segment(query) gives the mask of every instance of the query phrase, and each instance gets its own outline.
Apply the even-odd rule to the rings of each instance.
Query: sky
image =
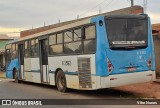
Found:
[[[103,14],[103,12],[107,12],[122,8],[129,7],[130,5],[130,0],[0,0],[0,34],[7,34],[12,37],[13,36],[19,36],[19,32],[25,30],[44,26],[45,25],[49,25],[57,23],[75,19],[84,17],[91,15],[98,14],[100,9]],[[156,23],[160,23],[160,0],[147,0],[147,6],[146,13],[151,17],[151,21],[153,24]],[[134,4],[143,6],[143,1],[145,0],[134,0]]]

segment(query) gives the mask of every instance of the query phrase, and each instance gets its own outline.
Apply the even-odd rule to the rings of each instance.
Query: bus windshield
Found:
[[[147,47],[148,39],[148,25],[147,16],[143,15],[112,15],[108,17],[106,17],[106,27],[108,39],[110,47],[111,48],[130,48],[143,47]]]

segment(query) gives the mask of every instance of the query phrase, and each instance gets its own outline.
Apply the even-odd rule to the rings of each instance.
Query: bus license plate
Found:
[[[133,67],[129,67],[131,68],[128,68],[128,72],[135,71],[137,69]]]

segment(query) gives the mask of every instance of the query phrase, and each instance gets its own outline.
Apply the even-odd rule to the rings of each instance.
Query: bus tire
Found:
[[[16,83],[20,83],[20,80],[18,78],[18,73],[17,69],[14,69],[13,72],[14,77],[13,75],[14,78]]]
[[[66,78],[64,72],[61,70],[59,70],[56,76],[56,83],[57,89],[61,92],[66,92],[67,91]]]

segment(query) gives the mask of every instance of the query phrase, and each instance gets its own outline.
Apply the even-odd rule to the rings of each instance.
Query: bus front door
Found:
[[[47,47],[48,43],[48,39],[41,39],[43,40],[39,40],[39,50],[40,48],[39,52],[40,51],[39,55],[40,59],[40,63],[41,77],[41,82],[44,83],[48,83],[49,82],[48,79],[48,54],[47,50],[48,52]]]
[[[19,44],[18,47],[18,55],[19,63],[20,77],[21,80],[25,79],[24,76],[24,45],[23,44]]]

